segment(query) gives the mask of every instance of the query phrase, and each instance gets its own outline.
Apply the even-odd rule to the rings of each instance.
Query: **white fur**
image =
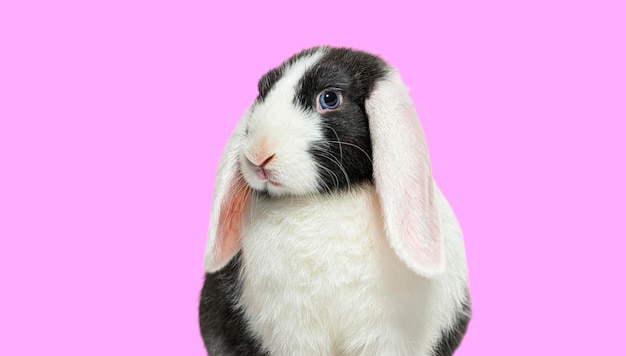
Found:
[[[245,219],[248,227],[244,232],[243,245],[243,293],[241,302],[254,332],[258,334],[271,355],[428,355],[444,328],[450,327],[465,295],[466,277],[464,250],[459,227],[446,201],[437,189],[437,195],[443,231],[447,238],[446,250],[448,256],[445,274],[433,279],[417,275],[399,260],[389,246],[385,237],[379,204],[374,188],[370,186],[360,191],[325,197],[310,198],[287,197],[280,199],[256,201]]]

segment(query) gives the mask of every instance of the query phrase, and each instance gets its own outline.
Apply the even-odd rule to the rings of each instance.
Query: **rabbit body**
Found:
[[[251,210],[252,228],[245,232],[242,253],[242,303],[245,307],[245,315],[253,332],[260,337],[271,355],[428,355],[442,337],[442,331],[451,329],[461,311],[458,301],[466,296],[463,263],[450,263],[448,271],[441,279],[429,279],[416,275],[398,260],[386,241],[378,202],[372,185],[356,191],[337,195],[328,198],[261,200]],[[460,230],[440,194],[442,210],[442,222],[446,234],[460,235]],[[448,244],[447,251],[452,259],[464,259],[463,245]]]

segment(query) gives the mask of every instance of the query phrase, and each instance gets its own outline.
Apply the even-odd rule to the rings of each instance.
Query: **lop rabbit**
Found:
[[[211,355],[452,355],[465,333],[471,316],[464,245],[461,231],[451,208],[432,178],[427,144],[410,97],[396,70],[375,55],[346,48],[318,47],[298,53],[262,77],[258,84],[258,97],[238,123],[227,144],[218,169],[205,258],[206,276],[200,302],[200,327],[206,348]]]

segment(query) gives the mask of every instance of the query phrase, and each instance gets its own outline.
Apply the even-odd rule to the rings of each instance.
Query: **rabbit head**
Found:
[[[266,195],[270,200],[292,195],[298,196],[337,194],[367,184],[374,184],[379,199],[388,241],[399,258],[416,273],[428,277],[440,274],[445,266],[439,219],[435,198],[427,145],[412,102],[395,69],[378,57],[368,53],[344,48],[318,47],[300,52],[263,76],[258,84],[258,96],[240,120],[227,144],[218,169],[205,262],[207,272],[219,271],[241,248],[242,217],[249,205],[253,194]]]

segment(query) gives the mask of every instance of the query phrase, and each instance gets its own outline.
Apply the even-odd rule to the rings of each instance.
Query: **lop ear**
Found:
[[[242,134],[240,124],[231,136],[222,155],[215,182],[215,186],[208,239],[205,252],[204,267],[207,273],[214,272],[224,267],[241,248],[242,217],[248,205],[251,194],[251,189],[245,181],[239,170],[238,155]]]
[[[365,106],[369,121],[372,146],[374,180],[383,215],[384,225],[388,241],[397,256],[411,269],[418,274],[427,277],[433,277],[442,273],[445,265],[444,252],[435,192],[436,188],[432,177],[427,144],[415,110],[407,89],[393,69],[386,77],[378,83],[366,101]]]

